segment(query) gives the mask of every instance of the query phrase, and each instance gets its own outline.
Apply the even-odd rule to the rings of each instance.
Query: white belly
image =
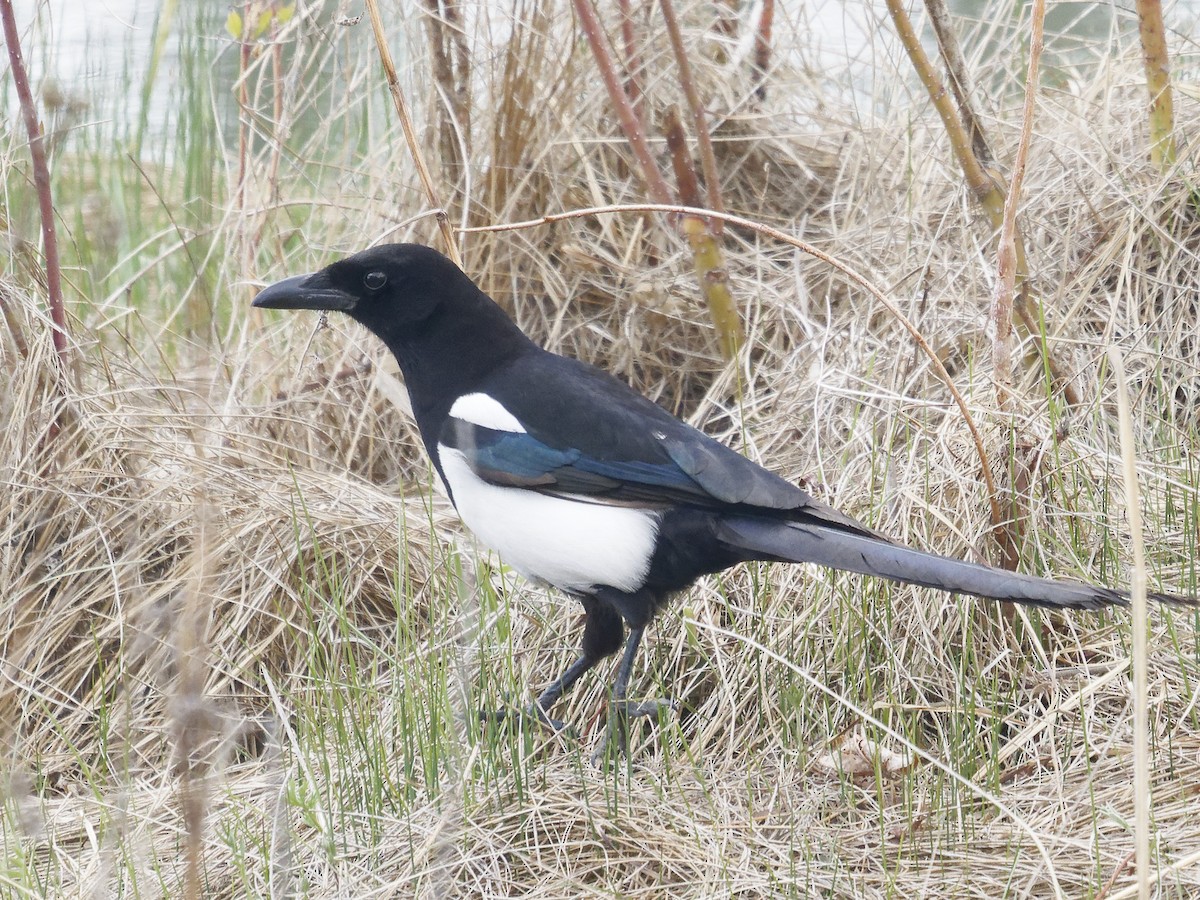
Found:
[[[540,580],[567,591],[582,592],[603,584],[629,592],[640,588],[648,572],[660,521],[657,512],[547,496],[533,491],[489,484],[473,473],[460,451],[439,445],[440,463],[460,517],[482,543],[497,552],[503,561],[527,577]]]

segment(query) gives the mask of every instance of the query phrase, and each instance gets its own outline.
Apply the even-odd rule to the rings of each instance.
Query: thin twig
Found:
[[[463,266],[449,219],[422,153],[389,47],[376,0],[365,0],[365,5],[369,16],[388,87],[391,94],[413,159],[428,200],[437,211],[436,217],[447,255],[456,265]]]
[[[14,298],[4,282],[0,280],[0,317],[3,317],[12,339],[18,355],[21,360],[27,360],[29,355],[28,343],[24,335],[24,331],[19,320],[15,316],[11,307]]]
[[[70,370],[69,346],[56,233],[54,204],[43,136],[24,63],[11,0],[0,0],[0,10],[14,84],[29,141],[35,187],[38,198],[44,249],[48,303],[54,328],[52,338],[57,355],[65,370]]]
[[[1002,225],[1006,200],[999,181],[972,148],[978,143],[986,149],[987,143],[982,134],[982,126],[972,112],[973,123],[972,132],[979,131],[980,137],[978,141],[958,117],[950,97],[928,58],[907,14],[899,0],[887,0],[888,9],[903,45],[937,112],[950,139],[952,151],[963,172],[969,186],[997,233]],[[1036,316],[1025,307],[1037,303],[1030,295],[1028,287],[1028,270],[1022,236],[1018,228],[1014,233],[1015,270],[1019,287],[1017,315],[1033,335],[1040,334],[1040,329],[1034,327]],[[1052,374],[1064,372],[1064,367],[1057,362],[1051,349],[1042,340],[1040,349]],[[1078,404],[1078,394],[1062,377],[1060,382],[1067,385],[1062,394],[1069,404]],[[944,40],[944,48],[956,48],[957,44],[948,35]],[[964,103],[961,108],[970,110],[969,103]],[[1043,314],[1038,303],[1038,315]]]
[[[1165,880],[1169,876],[1182,872],[1200,863],[1200,850],[1197,850],[1167,865],[1163,865],[1156,871],[1150,872],[1147,877],[1151,885]],[[1128,900],[1137,896],[1141,889],[1140,879],[1139,882],[1124,888],[1116,893],[1106,897],[1105,900]],[[1118,872],[1124,867],[1118,867]],[[1095,899],[1100,900],[1100,896]]]
[[[630,98],[636,116],[641,120],[643,97],[639,82],[641,71],[641,64],[629,0],[617,0],[621,21],[621,30],[624,55],[624,66],[626,73],[625,91]]]
[[[1136,854],[1136,849],[1129,852],[1114,869],[1109,878],[1099,893],[1095,896],[1094,900],[1105,900],[1111,892],[1116,881],[1120,876],[1129,866],[1133,861]]]
[[[1116,384],[1120,442],[1126,494],[1126,512],[1132,555],[1130,575],[1132,698],[1134,824],[1135,864],[1139,900],[1150,900],[1151,834],[1150,811],[1152,800],[1150,786],[1148,684],[1148,623],[1147,578],[1134,437],[1128,385],[1121,355],[1115,347],[1109,346],[1107,353]]]
[[[901,0],[886,0],[888,9],[902,44],[943,123],[950,140],[953,153],[963,171],[969,187],[992,218],[994,224],[998,225],[1003,209],[1004,197],[997,183],[987,172],[971,150],[970,136],[956,113],[950,97],[924,49]]]
[[[643,182],[652,200],[664,206],[670,206],[670,190],[651,154],[647,141],[644,124],[621,86],[606,37],[590,0],[573,0],[586,37],[621,124],[622,129],[640,167]],[[741,343],[740,319],[728,287],[728,278],[718,239],[719,229],[705,224],[712,219],[683,218],[678,224],[691,248],[699,282],[715,328],[722,357],[727,360],[734,358]],[[690,181],[695,187],[694,171]],[[676,146],[676,157],[681,149]]]
[[[439,106],[439,139],[443,168],[453,181],[461,177],[468,163],[469,151],[466,138],[469,134],[469,104],[465,101],[467,89],[457,81],[463,69],[461,65],[456,68],[452,57],[461,55],[448,32],[453,30],[447,17],[452,5],[443,10],[438,0],[423,0],[426,7],[425,22],[432,60],[433,76],[441,90],[443,101]],[[465,138],[461,144],[457,138],[460,134]]]
[[[763,0],[761,12],[755,35],[755,41],[752,62],[752,77],[755,94],[758,100],[765,100],[767,95],[766,80],[769,68],[771,49],[771,37],[775,6],[774,0]]]

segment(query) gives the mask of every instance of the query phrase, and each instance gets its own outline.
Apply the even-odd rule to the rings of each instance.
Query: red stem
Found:
[[[723,213],[724,207],[719,174],[702,101],[697,88],[677,17],[671,0],[659,0],[668,34],[677,62],[681,86],[687,101],[699,147],[701,164],[708,195],[709,206],[715,211]],[[720,236],[723,231],[723,222],[719,219],[709,220],[714,234]]]
[[[669,188],[655,162],[647,141],[644,126],[634,110],[617,74],[606,37],[590,0],[572,0],[576,11],[627,140],[638,162],[648,194],[656,203],[669,204],[671,195]]]
[[[761,100],[766,98],[766,77],[769,67],[771,51],[771,36],[775,5],[773,0],[764,0],[758,28],[756,33],[753,58],[754,76],[757,83],[755,90],[757,97]]]
[[[47,280],[48,303],[54,327],[52,338],[58,357],[65,367],[68,362],[67,326],[62,291],[60,266],[56,234],[51,186],[43,136],[24,64],[11,0],[0,0],[0,12],[15,86],[29,140],[35,186],[39,201]]]
[[[626,92],[631,97],[635,113],[640,118],[642,114],[642,95],[638,81],[641,71],[641,66],[632,16],[632,12],[629,5],[629,0],[618,0],[618,5],[621,17],[621,30],[627,78],[626,83]]]

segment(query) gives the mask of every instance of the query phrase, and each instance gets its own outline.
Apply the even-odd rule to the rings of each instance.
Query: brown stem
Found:
[[[994,156],[988,143],[980,120],[971,103],[972,83],[960,46],[950,21],[950,14],[944,0],[925,0],[925,7],[935,34],[941,55],[948,71],[950,85],[954,94],[960,116],[970,137],[971,148],[984,167],[994,166]]]
[[[1170,81],[1169,58],[1162,15],[1161,0],[1137,0],[1139,31],[1143,52],[1144,68],[1150,97],[1149,122],[1151,145],[1150,149],[1151,163],[1162,172],[1175,162],[1176,148],[1173,131],[1173,100]]]
[[[756,30],[752,64],[752,79],[756,96],[760,101],[765,100],[767,95],[766,78],[769,68],[771,49],[771,37],[775,6],[774,0],[764,0],[758,25]]]
[[[647,192],[657,204],[670,205],[670,190],[651,154],[645,133],[645,127],[620,83],[606,37],[590,0],[573,0],[576,11],[627,140],[638,163]],[[713,230],[702,221],[685,221],[677,223],[692,250],[698,278],[716,330],[721,352],[725,359],[733,359],[741,342],[741,330],[735,305],[728,287],[728,277],[720,247]],[[698,199],[698,189],[688,160],[687,167],[690,172],[690,189]],[[678,126],[677,140],[682,144],[682,127]]]
[[[66,370],[70,365],[67,329],[55,224],[52,192],[43,136],[24,63],[11,0],[0,0],[0,12],[15,87],[29,141],[35,187],[39,203],[47,280],[47,296],[53,327],[52,340],[59,359]]]
[[[628,0],[617,0],[621,19],[621,31],[626,75],[625,90],[630,98],[636,115],[641,120],[643,97],[638,79],[641,73],[641,63],[637,45],[633,19]]]
[[[681,87],[687,101],[698,143],[702,169],[709,200],[708,206],[721,213],[724,207],[716,161],[704,110],[683,40],[677,17],[671,0],[660,0],[665,25],[676,59]],[[714,220],[713,230],[718,237],[722,231],[722,224],[718,218]],[[681,199],[687,205],[703,205],[698,202],[694,203],[681,195]]]
[[[423,0],[428,12],[424,18],[433,62],[432,66],[434,78],[440,88],[443,101],[438,107],[438,125],[440,152],[443,169],[452,183],[461,178],[468,160],[459,136],[464,140],[470,124],[464,119],[469,113],[469,106],[464,103],[464,87],[458,82],[461,65],[456,68],[455,58],[461,55],[450,33],[454,30],[448,19],[450,4],[444,10],[437,0]]]
[[[469,160],[471,149],[471,56],[466,33],[456,0],[444,0],[443,11],[449,35],[449,43],[453,50],[453,57],[455,69],[455,111],[462,137],[463,149]]]
[[[902,44],[943,123],[950,140],[953,153],[963,171],[969,187],[988,213],[995,228],[999,226],[1003,211],[1004,195],[998,184],[985,170],[976,156],[971,151],[971,139],[955,111],[951,98],[926,53],[900,0],[885,0]]]
[[[984,148],[990,159],[990,152],[979,120],[971,112],[972,133],[962,124],[940,79],[935,72],[916,35],[909,18],[898,0],[887,0],[888,7],[899,36],[949,135],[953,152],[973,193],[987,215],[996,233],[1002,228],[1006,198],[998,179],[992,175],[993,168],[985,168],[973,149],[977,145]],[[1020,289],[1017,313],[1022,323],[1027,325],[1036,318],[1027,307],[1032,306],[1041,311],[1035,297],[1031,297],[1027,286],[1028,270],[1021,231],[1018,227],[1014,232],[1014,245],[1016,282]],[[1063,366],[1057,362],[1052,351],[1043,341],[1040,346],[1050,372],[1063,373]],[[947,30],[939,43],[961,59],[946,21],[941,21],[941,27]],[[1068,387],[1062,394],[1069,404],[1079,403],[1078,392]],[[947,59],[947,64],[953,74],[960,67]],[[964,100],[961,109],[970,110],[970,104]],[[1030,333],[1036,335],[1040,331],[1031,327]]]
[[[27,360],[29,355],[28,343],[24,335],[24,331],[20,322],[13,313],[11,307],[13,298],[4,282],[0,280],[0,312],[11,335],[20,360]]]
[[[248,175],[249,137],[249,125],[250,117],[247,75],[251,61],[251,35],[253,27],[254,15],[251,0],[246,0],[243,6],[243,32],[239,41],[239,72],[237,100],[239,109],[238,126],[238,168],[235,206],[240,211],[245,207],[245,188]]]
[[[728,284],[728,273],[720,246],[718,234],[711,218],[686,215],[680,220],[680,227],[692,250],[694,263],[711,319],[717,331],[719,345],[724,359],[734,359],[743,339],[740,319]],[[679,195],[685,206],[697,207],[701,205],[699,188],[678,109],[673,107],[668,111],[666,132],[667,144],[672,159]]]
[[[998,243],[998,275],[991,307],[991,316],[994,330],[993,357],[998,404],[1002,410],[1010,410],[1013,365],[1012,352],[1013,297],[1017,278],[1016,215],[1031,142],[1033,121],[1035,113],[1040,57],[1043,46],[1045,0],[1034,0],[1031,15],[1031,40],[1025,91],[1021,132],[1004,209]]]
[[[620,82],[612,57],[606,37],[590,0],[573,0],[573,6],[579,18],[587,40],[627,141],[637,161],[646,191],[655,203],[670,205],[670,191],[652,156],[646,137],[645,127],[633,108]]]

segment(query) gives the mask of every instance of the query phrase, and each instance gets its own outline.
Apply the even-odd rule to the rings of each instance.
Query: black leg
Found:
[[[536,700],[536,704],[543,712],[547,712],[583,675],[597,664],[599,660],[591,659],[585,655],[581,655],[562,675],[545,688]]]
[[[488,722],[528,717],[557,731],[565,730],[564,723],[549,716],[549,709],[585,674],[605,658],[620,649],[624,635],[624,629],[620,615],[608,605],[598,602],[595,597],[585,596],[580,598],[585,610],[585,622],[581,655],[563,674],[544,689],[533,704],[515,712],[503,710],[493,712],[481,711],[480,718]],[[631,657],[626,670],[626,685],[628,682],[628,670],[632,668]]]
[[[628,721],[632,718],[657,714],[662,709],[675,709],[675,703],[667,698],[633,703],[628,702],[628,688],[634,663],[646,626],[630,627],[623,655],[616,674],[605,739],[595,750],[591,758],[594,765],[600,765],[607,751],[611,747],[621,754],[627,752],[628,738]]]
[[[634,662],[644,631],[644,625],[636,628],[631,628],[625,644],[625,650],[618,668],[613,689],[613,702],[619,704],[623,704],[627,701],[628,687]]]

